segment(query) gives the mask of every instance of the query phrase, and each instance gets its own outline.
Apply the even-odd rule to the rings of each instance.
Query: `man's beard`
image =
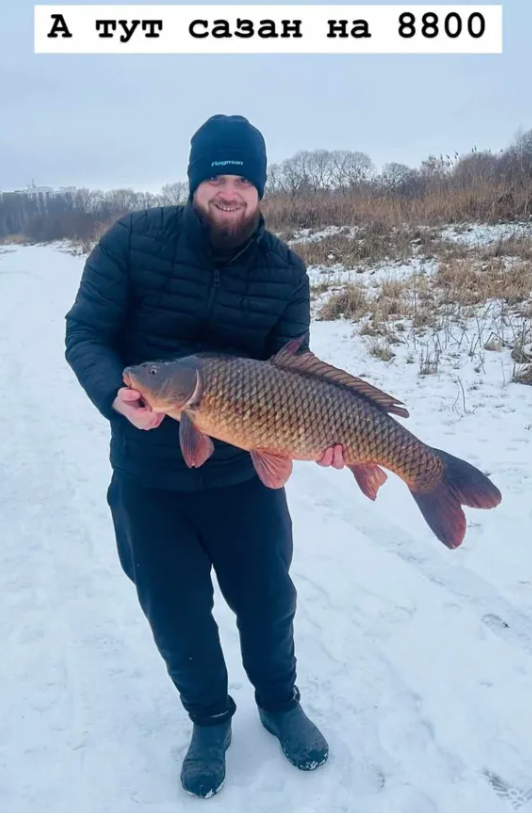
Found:
[[[244,218],[234,222],[228,222],[224,224],[217,223],[211,218],[209,213],[194,204],[194,208],[207,230],[210,243],[214,249],[223,252],[238,248],[244,244],[255,233],[260,221],[260,211],[258,208],[251,216],[247,215]]]

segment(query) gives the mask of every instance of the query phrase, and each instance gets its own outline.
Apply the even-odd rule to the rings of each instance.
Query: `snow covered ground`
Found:
[[[362,281],[377,285],[386,280],[396,280],[403,279],[416,273],[432,274],[437,271],[439,264],[435,258],[425,256],[419,239],[413,239],[411,243],[411,256],[404,261],[387,259],[375,261],[371,258],[367,258],[357,263],[354,267],[346,266],[341,262],[330,262],[335,258],[332,253],[327,264],[308,264],[308,271],[313,285],[326,282],[333,285],[341,285],[347,282]],[[448,225],[440,228],[421,225],[417,227],[417,231],[429,230],[435,239],[462,245],[470,249],[487,248],[508,240],[524,240],[532,238],[532,222],[490,224],[468,223]],[[330,226],[318,230],[300,229],[289,242],[297,252],[298,244],[318,242],[324,239],[339,236],[363,243],[365,239],[364,230],[359,226]],[[520,261],[518,257],[508,256],[503,258],[507,265]],[[395,227],[391,231],[400,232],[400,227]],[[408,231],[412,229],[405,224],[404,228]]]
[[[442,239],[455,241],[470,246],[486,246],[503,240],[528,238],[532,237],[532,222],[527,221],[525,222],[486,224],[462,224],[462,226],[448,226],[441,230],[440,235]]]
[[[312,285],[318,285],[325,282],[330,286],[339,286],[352,282],[363,282],[372,286],[378,286],[384,281],[402,280],[416,274],[432,274],[436,272],[439,264],[436,260],[430,259],[425,256],[411,258],[405,262],[397,261],[393,262],[383,261],[372,264],[362,264],[354,268],[345,268],[343,264],[337,263],[328,266],[320,265],[308,265],[307,270]]]
[[[464,457],[489,473],[503,492],[503,504],[493,512],[468,511],[469,529],[462,549],[449,551],[431,535],[405,486],[391,474],[374,504],[360,493],[351,474],[298,463],[287,490],[293,515],[296,549],[292,573],[300,596],[296,627],[300,687],[306,708],[328,738],[332,752],[328,764],[312,774],[300,773],[285,761],[275,740],[260,725],[241,663],[233,615],[219,598],[215,607],[231,677],[231,690],[238,704],[225,789],[204,805],[222,813],[501,813],[532,812],[532,534],[532,387],[510,383],[513,363],[506,351],[469,357],[467,340],[448,350],[437,375],[420,376],[418,362],[407,364],[404,349],[388,364],[370,356],[351,325],[340,321],[313,324],[312,347],[319,356],[366,378],[406,402],[411,414],[407,424],[421,439]],[[107,425],[88,401],[63,358],[64,314],[73,300],[85,258],[47,247],[0,248],[0,365],[3,387],[0,403],[0,721],[0,809],[9,813],[113,813],[193,811],[201,803],[182,794],[178,779],[181,761],[191,728],[154,646],[132,588],[119,567],[105,495],[109,477]]]
[[[450,224],[438,229],[437,227],[418,226],[418,230],[429,229],[437,233],[440,239],[454,241],[472,246],[485,246],[501,240],[532,237],[532,221],[519,222],[497,223],[492,224],[474,223]],[[340,235],[357,239],[363,230],[360,226],[336,226],[332,225],[318,230],[313,230],[309,228],[298,230],[288,243],[296,245],[299,243],[319,241],[324,238]],[[404,228],[408,228],[406,223]]]

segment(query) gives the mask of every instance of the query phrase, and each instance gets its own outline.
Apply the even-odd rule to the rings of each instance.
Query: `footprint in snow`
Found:
[[[513,787],[501,777],[493,772],[485,770],[484,775],[497,795],[502,799],[508,801],[512,808],[517,811],[520,810],[525,813],[522,809],[526,807],[526,813],[532,810],[532,786],[526,789]]]
[[[528,652],[532,652],[532,643],[530,630],[524,628],[520,630],[513,628],[499,616],[493,613],[486,613],[481,620],[495,634],[504,640],[523,648]]]

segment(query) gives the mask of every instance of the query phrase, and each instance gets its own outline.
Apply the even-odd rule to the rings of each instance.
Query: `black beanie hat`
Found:
[[[222,174],[240,175],[248,179],[258,189],[259,199],[263,197],[266,180],[267,162],[265,141],[261,133],[245,117],[236,115],[220,115],[211,116],[197,131],[192,137],[188,169],[189,189],[191,196],[202,181],[214,176]]]

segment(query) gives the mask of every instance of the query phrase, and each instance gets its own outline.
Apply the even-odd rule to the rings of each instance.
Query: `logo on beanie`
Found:
[[[218,166],[225,166],[230,164],[233,165],[238,165],[243,166],[244,162],[240,160],[226,160],[220,161],[216,160],[211,162],[211,167]]]

